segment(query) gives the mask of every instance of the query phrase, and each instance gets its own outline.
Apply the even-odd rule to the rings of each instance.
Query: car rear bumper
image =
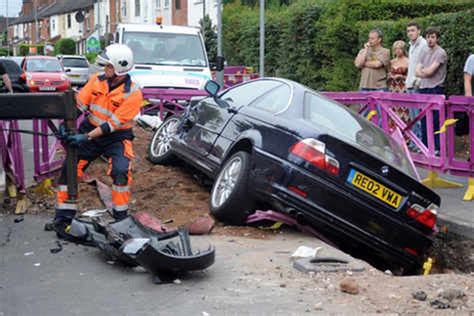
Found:
[[[389,215],[383,216],[383,220],[378,220],[374,214],[378,214],[380,219],[380,211],[345,188],[332,182],[325,178],[317,176],[286,161],[257,149],[254,151],[255,171],[256,175],[263,175],[263,179],[255,178],[255,188],[258,188],[259,194],[264,194],[282,211],[286,211],[298,216],[299,219],[321,231],[329,232],[345,242],[361,245],[367,250],[377,253],[377,257],[382,258],[388,263],[408,267],[420,266],[424,259],[424,254],[432,243],[432,239],[412,227]],[[398,238],[408,240],[413,240],[419,250],[417,255],[411,254],[396,244]],[[371,225],[379,228],[379,234],[364,227],[360,218],[373,218]],[[307,196],[290,189],[293,185],[301,185],[303,182],[307,192]],[[341,209],[341,205],[352,213],[353,217],[346,215],[350,212],[337,212]],[[271,177],[264,177],[267,173]]]

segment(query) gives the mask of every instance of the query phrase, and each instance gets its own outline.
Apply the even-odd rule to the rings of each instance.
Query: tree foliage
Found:
[[[70,38],[65,38],[58,40],[55,45],[55,53],[56,55],[61,54],[68,55],[72,55],[76,54],[76,44],[74,40]]]
[[[441,44],[448,53],[449,60],[446,84],[448,93],[459,94],[462,90],[462,67],[467,56],[474,51],[474,34],[471,29],[474,24],[474,5],[472,0],[427,0],[423,1],[397,0],[294,0],[288,5],[273,5],[266,10],[265,47],[265,71],[267,76],[280,76],[295,80],[318,90],[353,90],[358,88],[359,72],[352,63],[356,54],[366,41],[368,32],[371,28],[378,27],[385,33],[384,46],[390,48],[394,40],[407,40],[405,32],[406,24],[414,19],[425,28],[431,25],[442,26]],[[259,17],[258,6],[244,5],[236,0],[225,5],[223,14],[224,54],[229,64],[250,66],[258,68],[259,52]]]
[[[204,39],[206,52],[210,61],[215,61],[217,54],[217,37],[216,26],[212,26],[212,21],[209,16],[210,15],[205,15],[205,17],[199,21],[200,26],[202,35]]]

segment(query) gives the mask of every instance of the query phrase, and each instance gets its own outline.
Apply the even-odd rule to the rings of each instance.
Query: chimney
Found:
[[[22,8],[21,11],[21,15],[25,16],[29,14],[33,11],[33,0],[23,0]]]

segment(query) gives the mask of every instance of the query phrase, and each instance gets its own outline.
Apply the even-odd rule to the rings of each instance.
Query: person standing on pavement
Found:
[[[9,93],[13,93],[13,89],[11,81],[9,76],[4,66],[0,62],[0,75],[2,78],[4,84],[9,92]]]
[[[424,94],[444,94],[444,84],[446,77],[448,56],[444,49],[439,45],[440,31],[438,27],[428,27],[425,34],[428,45],[428,49],[422,55],[418,64],[417,65],[415,75],[420,78],[420,86],[418,92]],[[424,144],[427,145],[427,137],[426,118],[423,118],[421,123],[422,139]],[[434,131],[439,130],[439,111],[433,111],[433,127]],[[439,135],[435,134],[435,150],[439,151],[440,146]]]
[[[413,21],[407,24],[407,36],[409,39],[409,43],[408,60],[409,60],[407,76],[406,81],[406,89],[408,93],[415,93],[420,83],[420,79],[416,75],[416,67],[420,61],[420,57],[428,48],[426,40],[421,36],[421,29],[418,23]]]
[[[383,38],[383,34],[381,30],[377,29],[374,29],[369,32],[368,41],[360,51],[354,61],[355,66],[361,70],[361,74],[360,85],[359,84],[360,91],[387,91],[387,69],[390,63],[390,51],[382,46]]]
[[[464,68],[464,88],[465,96],[473,96],[473,88],[474,68],[474,54],[471,54],[467,59]]]
[[[463,140],[464,148],[466,148],[466,156],[470,155],[469,154],[469,138],[468,140],[469,132],[469,116],[465,113],[459,113],[457,117],[459,122],[456,122],[455,130],[456,136],[462,136]],[[464,92],[465,96],[472,97],[473,95],[473,89],[474,67],[474,54],[471,54],[467,59],[465,63],[463,73],[464,71]]]
[[[82,111],[88,111],[89,115],[80,126],[78,135],[66,135],[63,127],[61,132],[63,139],[69,144],[78,147],[78,161],[77,170],[79,179],[83,174],[84,170],[92,161],[101,156],[105,156],[109,161],[109,175],[113,178],[112,192],[113,216],[117,221],[126,218],[130,196],[131,172],[131,161],[134,156],[132,146],[132,141],[134,137],[132,130],[134,117],[139,114],[143,99],[141,92],[128,73],[134,66],[133,53],[127,45],[115,44],[109,46],[97,57],[96,62],[100,67],[104,67],[104,74],[93,76],[76,96],[78,108]],[[54,220],[54,228],[60,238],[68,238],[67,229],[75,215],[77,208],[77,204],[72,204],[68,201],[66,169],[64,164],[58,183],[59,184],[56,196],[56,212]]]

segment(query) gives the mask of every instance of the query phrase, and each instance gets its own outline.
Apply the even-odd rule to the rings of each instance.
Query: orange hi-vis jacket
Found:
[[[133,126],[133,118],[140,113],[140,109],[143,102],[143,96],[138,86],[132,82],[129,74],[124,83],[110,92],[106,77],[103,75],[94,75],[76,96],[77,106],[83,111],[87,111],[90,113],[88,117],[89,122],[96,127],[100,126],[105,134],[116,131],[131,129]]]

